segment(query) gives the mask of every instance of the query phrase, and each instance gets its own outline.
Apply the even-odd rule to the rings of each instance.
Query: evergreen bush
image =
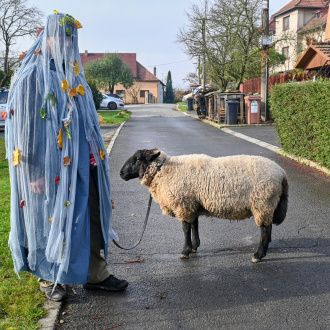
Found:
[[[95,105],[96,110],[98,110],[100,107],[101,103],[103,99],[102,93],[99,90],[97,84],[97,82],[89,77],[86,77],[87,81],[88,84],[91,89],[94,103]]]
[[[270,111],[275,123],[276,128],[282,148],[287,152],[316,162],[330,169],[330,112],[329,108],[330,100],[330,81],[322,81],[310,82],[302,84],[293,83],[276,85],[272,88],[270,100]]]

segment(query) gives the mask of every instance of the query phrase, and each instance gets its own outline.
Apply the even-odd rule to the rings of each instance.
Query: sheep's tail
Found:
[[[281,224],[284,220],[286,216],[288,204],[288,182],[286,177],[284,177],[282,181],[282,192],[279,203],[278,204],[274,212],[273,220],[273,224],[277,225]]]

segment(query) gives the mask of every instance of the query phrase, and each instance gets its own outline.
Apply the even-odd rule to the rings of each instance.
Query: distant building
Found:
[[[156,77],[155,69],[153,74],[143,66],[136,60],[136,53],[117,53],[121,60],[129,65],[132,71],[135,81],[135,83],[130,90],[127,91],[121,84],[116,85],[114,89],[114,93],[118,94],[123,96],[125,103],[163,103],[164,95],[164,89],[165,85],[161,80]],[[104,57],[105,53],[90,53],[86,50],[85,53],[80,53],[82,65],[85,66],[85,64],[91,61],[101,59]],[[136,95],[136,99],[135,101],[131,95],[133,90],[135,91],[134,95]]]
[[[279,11],[272,15],[272,20],[275,20],[275,30],[276,50],[286,56],[285,64],[274,68],[278,72],[284,72],[292,70],[296,62],[309,45],[312,40],[319,42],[324,41],[324,37],[327,18],[328,6],[329,0],[292,0]]]

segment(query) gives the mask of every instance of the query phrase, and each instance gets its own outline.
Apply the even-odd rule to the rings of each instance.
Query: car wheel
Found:
[[[114,102],[109,102],[108,105],[108,109],[111,110],[116,110],[117,108],[117,104]]]

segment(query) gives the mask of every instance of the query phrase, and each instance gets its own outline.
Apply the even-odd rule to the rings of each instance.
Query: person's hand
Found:
[[[114,202],[111,198],[112,209],[115,209]]]
[[[34,182],[31,182],[30,185],[31,191],[37,194],[39,194],[41,195],[45,193],[45,178],[43,177]]]

